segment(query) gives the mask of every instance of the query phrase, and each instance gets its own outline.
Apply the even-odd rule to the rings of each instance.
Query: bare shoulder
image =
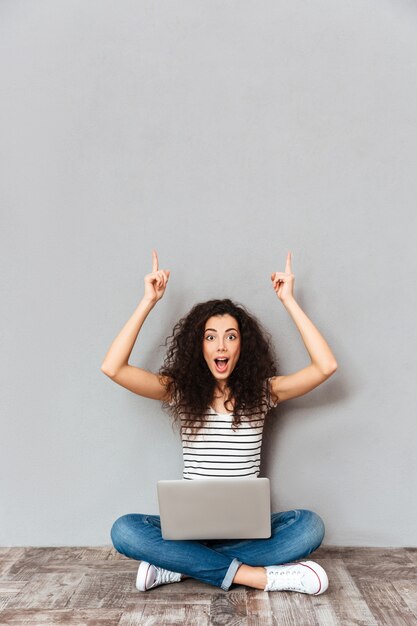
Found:
[[[269,381],[271,397],[275,404],[281,402],[304,395],[324,382],[336,371],[337,366],[333,368],[325,373],[320,370],[316,365],[312,363],[306,367],[288,375],[274,376],[268,379]]]
[[[168,401],[171,399],[167,388],[171,378],[159,375],[144,369],[127,364],[120,368],[116,374],[108,375],[111,380],[124,387],[136,394],[145,397],[161,401]]]

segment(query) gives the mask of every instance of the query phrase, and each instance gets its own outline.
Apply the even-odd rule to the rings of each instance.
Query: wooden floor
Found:
[[[119,554],[110,546],[100,548],[0,548],[0,625],[15,625],[132,626],[138,624],[146,626],[182,625],[187,626],[225,625],[266,626],[270,625],[299,626],[358,625],[417,626],[417,548],[343,548],[322,546],[309,557],[322,565],[329,576],[329,589],[317,597],[290,591],[266,592],[239,585],[227,592],[208,584],[192,579],[160,586],[146,592],[138,592],[134,586],[138,563]]]

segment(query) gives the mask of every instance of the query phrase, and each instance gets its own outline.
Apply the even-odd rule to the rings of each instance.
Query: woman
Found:
[[[254,316],[230,300],[212,300],[195,305],[174,327],[172,344],[158,375],[128,364],[132,349],[147,315],[164,294],[170,274],[170,270],[159,270],[157,253],[153,249],[153,270],[145,278],[145,295],[134,313],[113,342],[102,364],[102,371],[117,383],[142,396],[161,401],[181,428],[184,456],[184,480],[213,476],[258,477],[263,426],[266,414],[280,402],[305,394],[329,378],[337,368],[335,357],[324,339],[296,302],[293,294],[294,280],[291,265],[291,252],[287,255],[285,272],[272,272],[271,281],[276,294],[292,317],[301,335],[311,359],[310,365],[290,375],[277,376],[268,335]],[[114,548],[121,554],[140,561],[136,582],[137,590],[144,591],[160,585],[191,577],[228,591],[233,583],[268,591],[289,590],[318,595],[328,588],[328,578],[323,568],[313,561],[294,562],[314,552],[322,543],[325,527],[320,516],[306,508],[271,514],[271,537],[267,539],[187,541],[167,541],[162,539],[160,517],[156,515],[128,514],[117,519],[110,530]]]

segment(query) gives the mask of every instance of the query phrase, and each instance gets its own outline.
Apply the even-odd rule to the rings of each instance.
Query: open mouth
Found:
[[[227,358],[225,359],[215,359],[216,370],[219,372],[223,372],[227,370],[228,364],[229,359]]]

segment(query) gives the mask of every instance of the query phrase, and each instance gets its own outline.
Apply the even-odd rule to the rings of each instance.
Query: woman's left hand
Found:
[[[294,298],[294,293],[293,295],[295,276],[292,272],[291,261],[291,252],[289,251],[287,255],[286,263],[285,272],[276,272],[271,274],[271,280],[273,284],[273,287],[279,299],[284,303],[288,301],[289,299]]]

